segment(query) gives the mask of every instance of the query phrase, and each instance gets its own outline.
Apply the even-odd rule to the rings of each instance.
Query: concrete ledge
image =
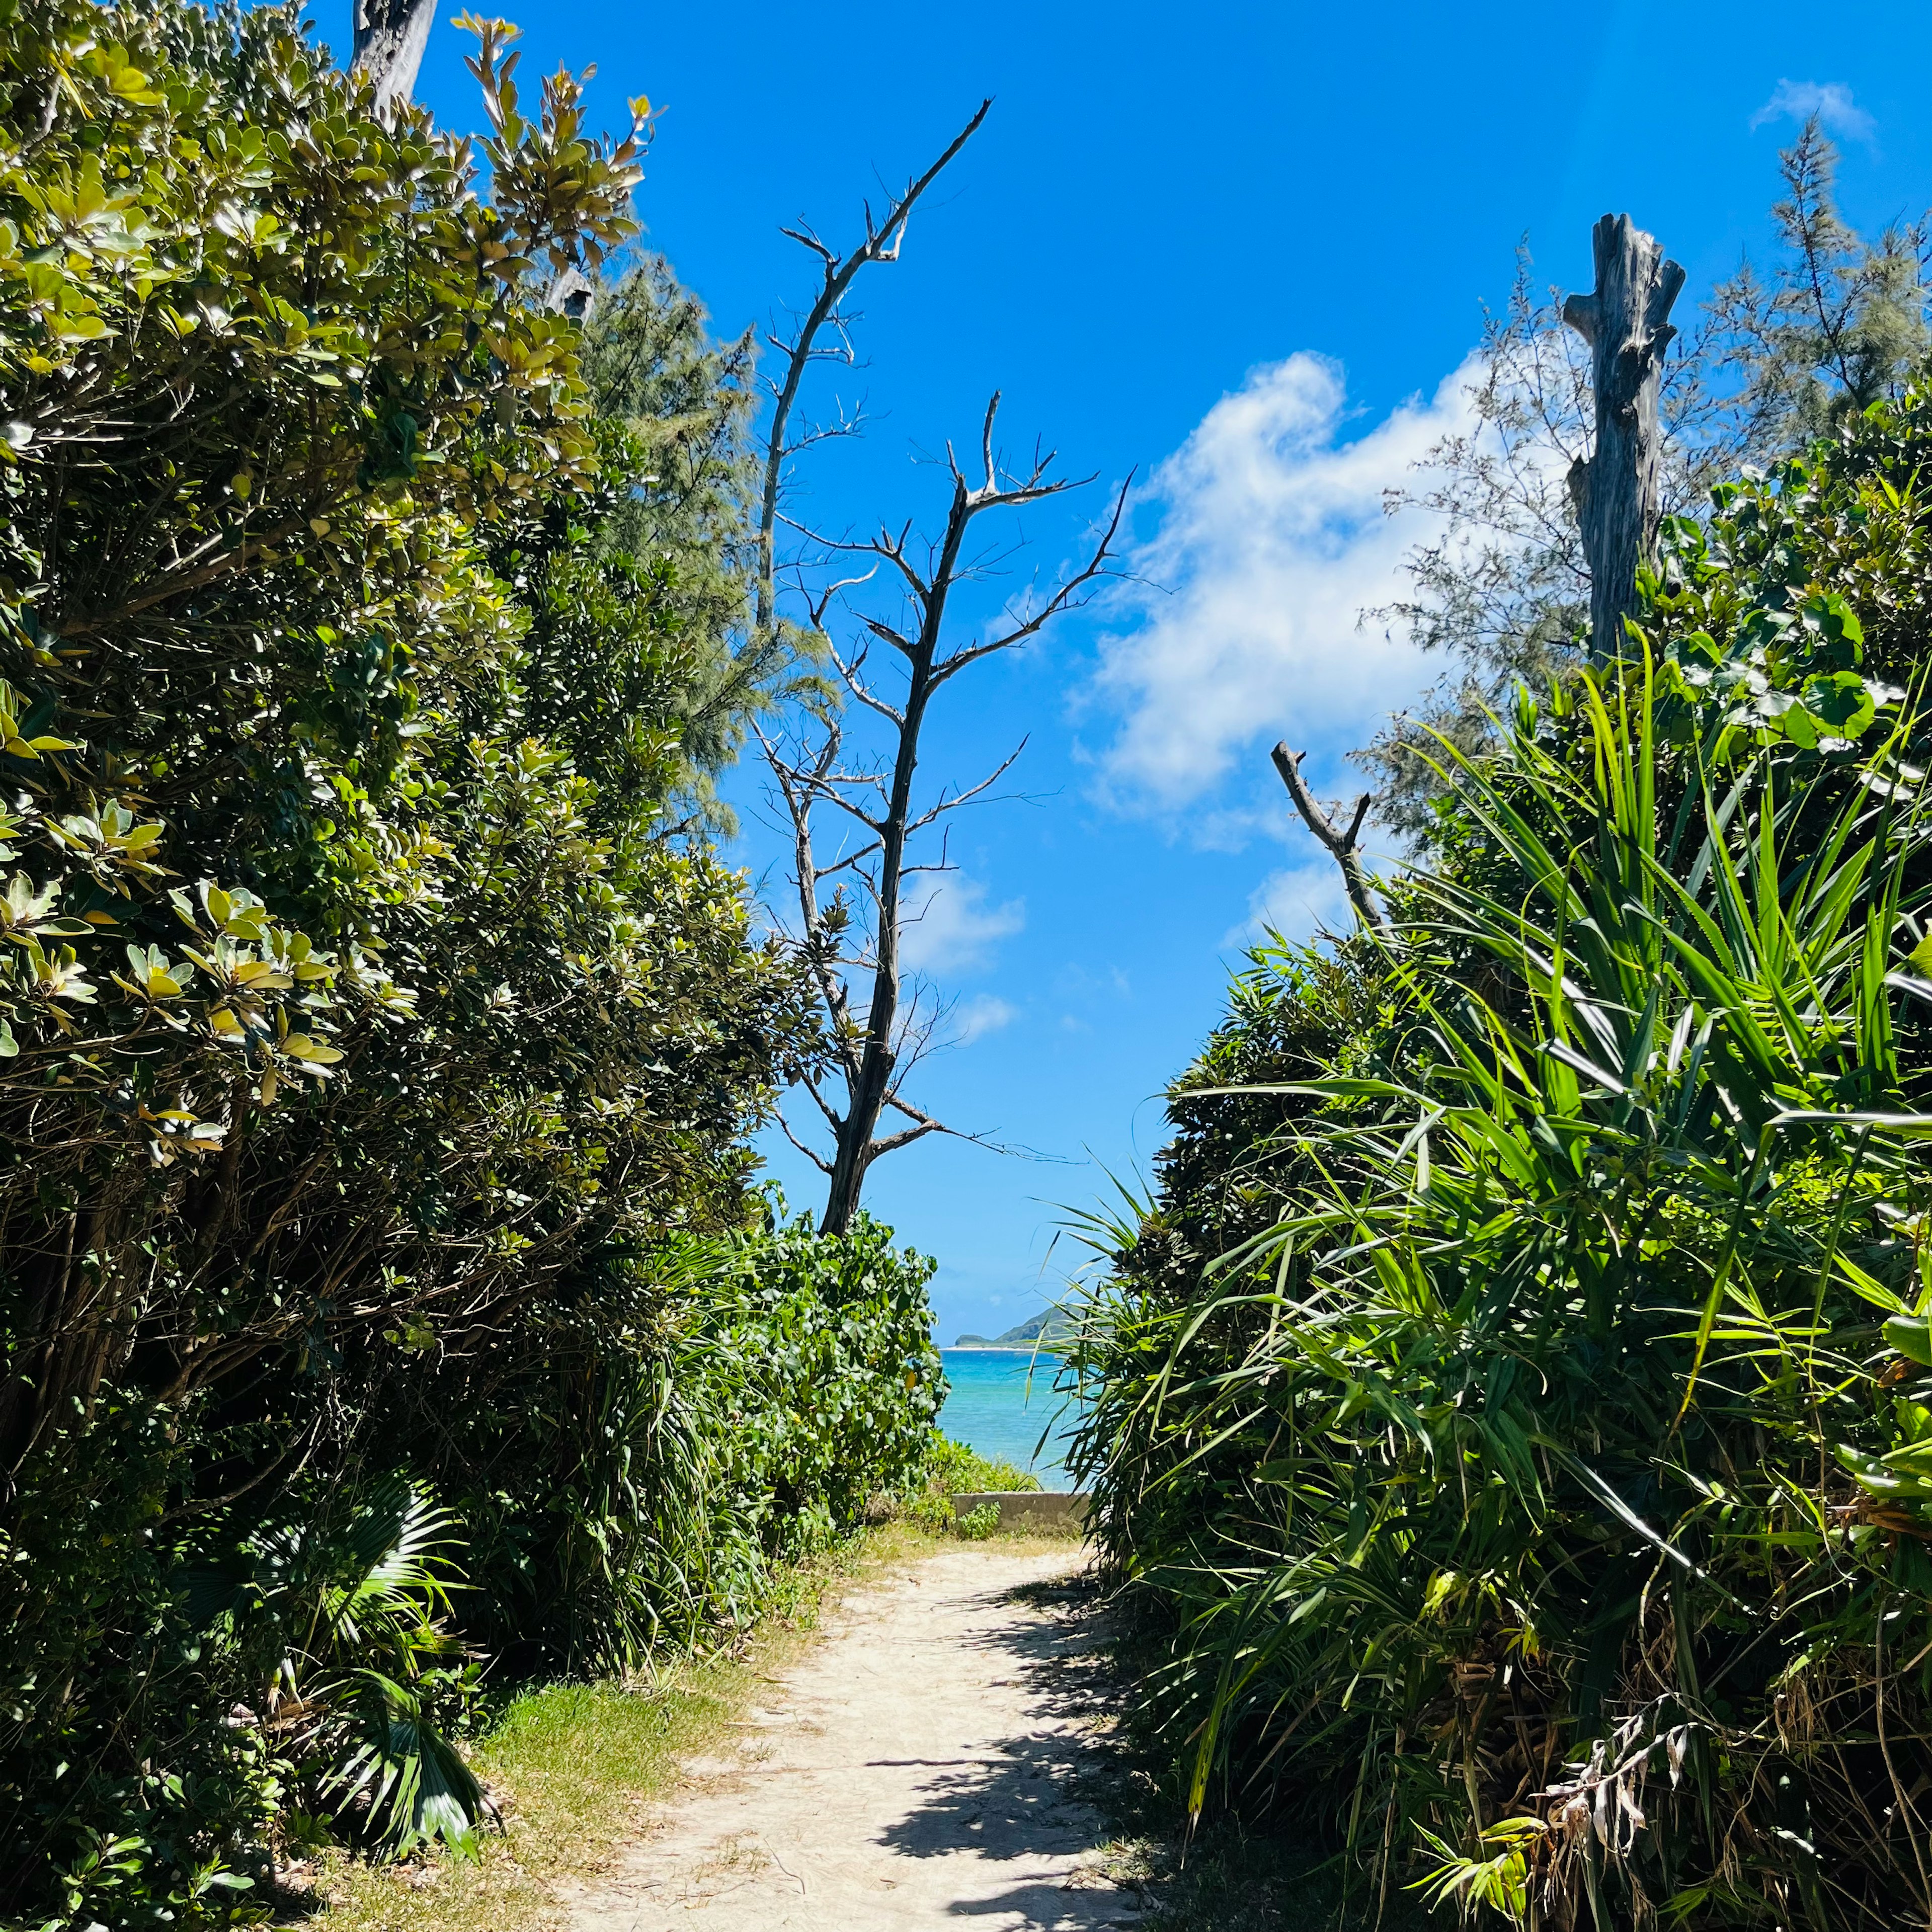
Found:
[[[1026,1524],[1044,1527],[1083,1527],[1089,1499],[1085,1492],[1017,1491],[987,1492],[967,1492],[953,1494],[950,1498],[957,1516],[963,1519],[980,1507],[990,1504],[999,1508],[1001,1526],[1011,1528]]]

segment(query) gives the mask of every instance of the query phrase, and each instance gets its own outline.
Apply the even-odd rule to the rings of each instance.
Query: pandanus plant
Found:
[[[1178,1298],[1102,1287],[1072,1364],[1094,1400],[1081,1448],[1108,1556],[1166,1607],[1172,1648],[1147,1695],[1168,1717],[1197,1814],[1219,1785],[1277,1797],[1330,1826],[1382,1897],[1405,1882],[1514,1922],[1865,1926],[1928,1922],[1932,1819],[1932,1245],[1917,1002],[1930,1000],[1927,812],[1900,692],[1871,692],[1850,733],[1768,727],[1760,687],[1707,676],[1694,647],[1658,664],[1642,656],[1570,686],[1549,719],[1522,699],[1493,758],[1441,757],[1468,834],[1455,865],[1408,878],[1376,952],[1386,1007],[1373,1053],[1280,1092],[1292,1120],[1269,1151],[1282,1214]]]

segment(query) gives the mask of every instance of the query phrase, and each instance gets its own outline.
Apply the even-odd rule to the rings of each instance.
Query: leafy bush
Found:
[[[1436,862],[1396,890],[1390,943],[1354,938],[1330,957],[1258,955],[1215,1057],[1281,1061],[1274,1080],[1225,1093],[1191,1076],[1164,1199],[1118,1231],[1112,1280],[1096,1288],[1075,1360],[1091,1408],[1074,1461],[1093,1480],[1102,1548],[1166,1642],[1145,1712],[1183,1762],[1196,1810],[1214,1796],[1300,1818],[1368,1866],[1372,1889],[1416,1882],[1474,1912],[1551,1924],[1892,1925],[1932,1910],[1919,1862],[1932,1628],[1927,1320],[1932,1317],[1925,1003],[1932,1000],[1923,716],[1892,680],[1924,663],[1927,549],[1912,478],[1928,446],[1925,399],[1871,412],[1844,443],[1724,493],[1708,526],[1678,526],[1629,660],[1498,722],[1499,751],[1473,766],[1443,754],[1448,792]]]
[[[334,69],[289,8],[54,0],[0,12],[0,1910],[49,1924],[210,1926],[256,1916],[278,1838],[332,1828],[376,1850],[472,1838],[480,1798],[460,1756],[485,1646],[505,1674],[556,1660],[584,1668],[752,1614],[773,1562],[854,1520],[854,1499],[918,1461],[936,1400],[920,1264],[868,1226],[842,1246],[760,1222],[746,1136],[812,1037],[794,967],[752,934],[743,884],[704,844],[711,780],[777,667],[732,656],[744,542],[743,358],[711,351],[689,299],[650,265],[614,285],[586,331],[549,304],[560,270],[597,268],[630,235],[641,133],[594,140],[567,73],[522,104],[507,28],[485,23],[472,64],[490,129],[475,150]]]
[[[683,1238],[636,1273],[651,1288],[653,1327],[609,1349],[580,1434],[561,1400],[528,1411],[518,1485],[464,1498],[473,1529],[406,1478],[383,1478],[358,1498],[302,1482],[264,1498],[255,1512],[167,1513],[146,1495],[124,1504],[136,1526],[116,1535],[104,1502],[170,1466],[100,1424],[76,1436],[65,1485],[34,1484],[16,1547],[24,1554],[76,1550],[104,1528],[117,1557],[143,1550],[146,1568],[130,1576],[93,1563],[82,1576],[37,1575],[42,1600],[83,1616],[64,1633],[48,1617],[18,1634],[8,1658],[22,1704],[54,1671],[64,1673],[56,1732],[11,1737],[6,1764],[14,1845],[62,1848],[27,1883],[61,1886],[66,1922],[218,1923],[266,1878],[278,1838],[332,1834],[391,1852],[430,1840],[473,1850],[483,1804],[458,1743],[478,1718],[478,1642],[508,1648],[512,1664],[626,1670],[662,1644],[686,1645],[748,1623],[766,1604],[783,1561],[818,1550],[862,1520],[870,1495],[918,1481],[943,1388],[924,1288],[932,1267],[865,1218],[836,1240],[772,1214],[763,1232]],[[118,1646],[135,1608],[146,1618],[138,1646],[101,1654],[103,1637]],[[80,1508],[80,1534],[44,1520]],[[449,1414],[452,1436],[474,1430],[474,1418]],[[530,1453],[548,1440],[568,1460]]]
[[[964,1444],[950,1440],[935,1430],[932,1432],[919,1486],[892,1498],[893,1504],[911,1522],[934,1534],[946,1534],[963,1527],[952,1498],[962,1493],[1039,1490],[1042,1486],[1038,1478],[1004,1459],[984,1457]],[[990,1505],[982,1505],[968,1515],[965,1522],[975,1522]]]
[[[968,1540],[985,1540],[996,1533],[1000,1523],[1000,1510],[997,1503],[986,1502],[979,1505],[956,1521],[957,1534]]]
[[[471,1621],[525,1662],[574,1670],[631,1669],[656,1644],[690,1642],[713,1626],[742,1627],[761,1609],[774,1564],[812,1552],[864,1520],[870,1498],[916,1482],[944,1388],[926,1292],[932,1261],[890,1246],[890,1230],[862,1216],[843,1238],[820,1237],[774,1198],[760,1229],[683,1237],[622,1271],[623,1302],[601,1298],[584,1316],[595,1331],[561,1354],[572,1384],[532,1405],[450,1415],[462,1461],[479,1479],[468,1503],[482,1602]]]
[[[935,1431],[930,1445],[927,1466],[928,1484],[947,1494],[979,1492],[1039,1491],[1042,1486],[1037,1477],[1004,1458],[984,1456],[964,1444],[950,1440]]]

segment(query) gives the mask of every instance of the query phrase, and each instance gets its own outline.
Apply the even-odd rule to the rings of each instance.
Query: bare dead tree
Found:
[[[1356,800],[1352,819],[1346,831],[1338,831],[1334,821],[1312,794],[1299,769],[1306,753],[1292,752],[1284,740],[1274,747],[1270,757],[1306,827],[1336,860],[1350,899],[1364,925],[1372,930],[1386,930],[1385,920],[1376,902],[1360,856],[1360,832],[1374,799],[1372,793],[1364,792]]]
[[[1653,557],[1660,515],[1661,456],[1658,405],[1663,354],[1676,332],[1666,318],[1686,278],[1684,268],[1665,256],[1653,236],[1635,228],[1628,215],[1606,214],[1596,223],[1592,236],[1596,286],[1592,293],[1571,295],[1564,304],[1563,319],[1590,344],[1595,417],[1595,453],[1574,464],[1569,476],[1591,574],[1592,652],[1600,663],[1620,655],[1624,617],[1636,610],[1636,575],[1640,563]]]
[[[1011,470],[995,450],[998,393],[987,407],[971,476],[950,442],[945,453],[952,490],[942,530],[930,542],[915,538],[910,520],[860,541],[819,537],[783,514],[781,501],[790,459],[817,440],[855,432],[862,414],[842,411],[831,424],[794,430],[795,409],[805,372],[818,361],[856,366],[844,298],[862,268],[898,259],[910,210],[985,120],[986,102],[932,166],[889,202],[881,219],[866,207],[865,241],[841,256],[805,226],[784,231],[819,258],[822,282],[816,299],[788,336],[770,338],[782,361],[770,386],[755,619],[761,638],[776,646],[780,628],[777,533],[782,522],[820,560],[857,559],[863,571],[803,596],[808,625],[832,667],[840,704],[837,716],[803,716],[793,734],[759,734],[792,836],[799,945],[826,1018],[829,1050],[824,1068],[806,1068],[800,1076],[830,1137],[829,1153],[784,1130],[828,1179],[823,1230],[842,1232],[857,1207],[868,1170],[881,1156],[936,1132],[994,1144],[987,1136],[955,1129],[914,1105],[903,1092],[907,1075],[938,1040],[944,1010],[905,995],[902,957],[909,880],[949,869],[941,822],[966,805],[987,800],[1024,745],[976,783],[916,800],[914,785],[923,726],[938,692],[970,667],[1019,646],[1083,598],[1106,573],[1126,502],[1124,485],[1080,562],[1043,595],[1004,608],[988,628],[955,640],[951,608],[960,586],[987,575],[993,560],[969,551],[975,524],[990,512],[1020,510],[1094,480],[1056,476],[1050,450]],[[852,593],[880,574],[899,595],[895,616],[852,612],[856,644],[842,646],[830,632],[833,611],[848,612]],[[878,758],[849,756],[844,719],[853,706],[883,724],[884,749]],[[814,814],[832,812],[848,833],[830,857],[820,856]],[[937,855],[916,862],[910,843],[940,826]],[[890,652],[884,682],[867,668],[875,646]],[[879,1132],[888,1114],[904,1124]]]
[[[352,34],[352,70],[374,81],[379,105],[410,100],[435,16],[436,0],[355,0]]]

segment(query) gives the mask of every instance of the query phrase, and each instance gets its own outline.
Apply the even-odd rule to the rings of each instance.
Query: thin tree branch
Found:
[[[839,302],[862,269],[872,262],[896,261],[910,214],[920,198],[983,123],[992,104],[989,97],[929,168],[889,205],[884,221],[875,226],[867,208],[866,240],[842,260],[808,228],[784,231],[820,257],[823,273],[821,289],[786,352],[786,370],[775,399],[761,498],[758,543],[758,572],[754,617],[760,637],[768,640],[776,630],[774,541],[789,421],[818,332],[835,314]]]
[[[843,1125],[842,1118],[824,1099],[814,1077],[807,1072],[799,1083],[805,1086],[836,1136]]]
[[[795,1148],[830,1179],[833,1172],[832,1166],[794,1133],[781,1112],[776,1115],[777,1124],[787,1139]]]
[[[1040,610],[1010,631],[975,646],[964,646],[939,662],[934,669],[933,683],[938,686],[982,658],[1012,648],[1038,633],[1052,619],[1076,604],[1080,592],[1106,574],[1134,476],[1131,472],[1116,496],[1105,529],[1082,569],[1060,585]]]
[[[908,825],[908,833],[923,830],[942,816],[958,809],[982,796],[1014,766],[1030,740],[1029,734],[991,774],[974,785],[948,798],[942,793],[940,800]],[[942,869],[907,867],[905,870]]]

